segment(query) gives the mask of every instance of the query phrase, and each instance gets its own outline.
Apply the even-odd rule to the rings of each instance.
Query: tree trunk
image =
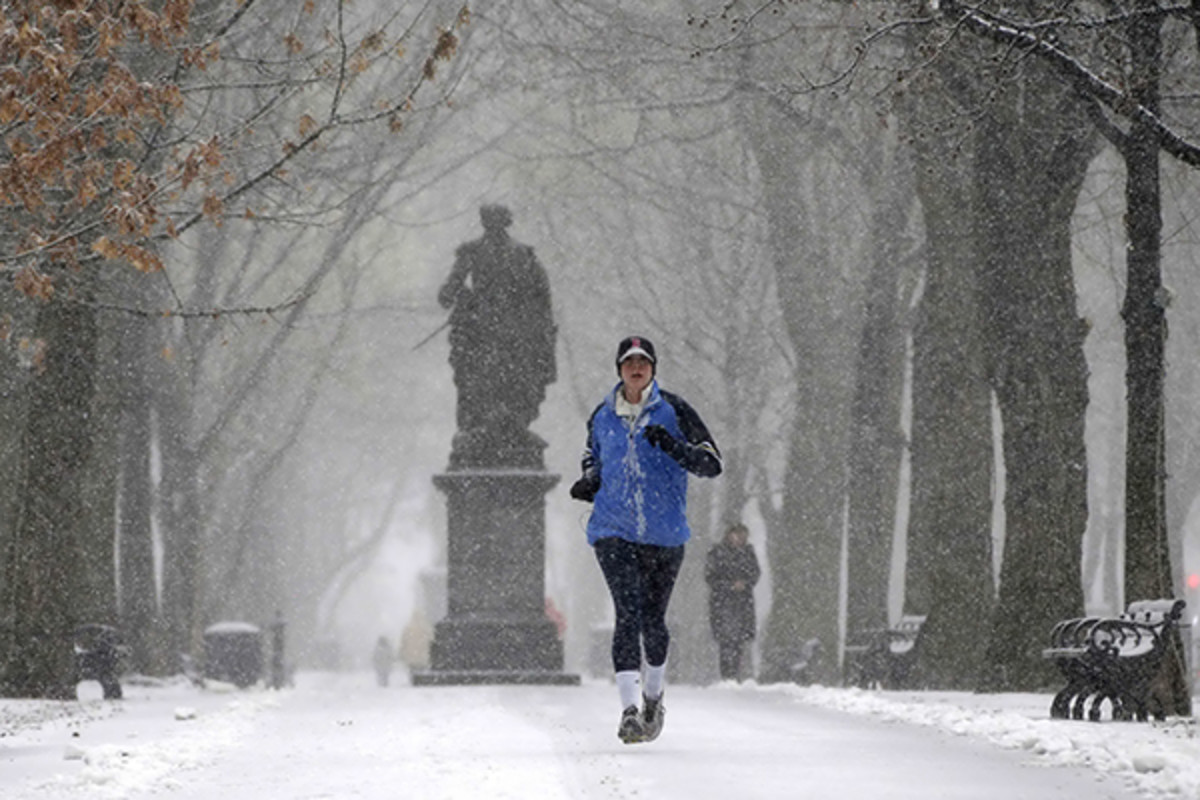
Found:
[[[120,615],[126,643],[131,647],[129,667],[144,674],[170,674],[179,664],[163,658],[158,603],[152,520],[154,515],[154,489],[151,466],[153,439],[152,395],[147,386],[147,361],[151,353],[157,352],[155,326],[134,318],[114,321],[121,340],[119,363],[121,370],[123,408],[120,443],[120,513],[118,527],[120,563]]]
[[[1124,152],[1127,171],[1126,196],[1126,223],[1129,240],[1126,295],[1123,310],[1127,359],[1127,399],[1125,603],[1141,599],[1170,598],[1175,596],[1165,512],[1164,353],[1167,332],[1161,272],[1161,201],[1158,145],[1153,133],[1142,120],[1132,124]],[[1159,109],[1159,82],[1163,61],[1160,18],[1155,0],[1139,0],[1137,7],[1147,12],[1134,17],[1127,28],[1131,59],[1131,90],[1136,101],[1157,116]],[[1167,714],[1191,716],[1191,703],[1180,636],[1174,636],[1169,656],[1171,701]]]
[[[879,158],[884,167],[871,195],[877,200],[872,215],[873,263],[867,286],[863,325],[860,337],[851,414],[852,424],[849,452],[846,601],[846,641],[854,641],[857,633],[884,628],[888,626],[889,586],[899,470],[903,444],[900,417],[906,347],[900,282],[912,186],[908,167],[894,151]]]
[[[998,600],[980,686],[985,689],[1035,691],[1059,682],[1056,669],[1040,655],[1050,630],[1058,620],[1083,614],[1081,570],[1082,541],[1087,521],[1087,463],[1084,439],[1088,373],[1083,348],[1086,326],[1077,314],[1071,258],[1071,216],[1095,145],[1095,136],[1075,105],[1049,80],[1030,80],[1028,86],[1013,84],[997,95],[990,114],[979,122],[976,149],[980,257],[976,260],[982,292],[989,370],[1002,418],[1005,473],[1005,541]]]
[[[196,451],[191,448],[184,430],[190,406],[185,398],[179,398],[174,402],[158,406],[162,415],[163,480],[161,485],[163,546],[163,647],[175,663],[184,654],[198,655],[203,625],[199,618],[200,540],[202,530],[199,481],[200,466]]]
[[[1141,599],[1168,598],[1174,595],[1165,524],[1164,415],[1163,384],[1165,338],[1167,334],[1160,259],[1161,211],[1159,176],[1159,149],[1153,133],[1142,123],[1134,122],[1126,144],[1126,224],[1128,236],[1127,287],[1123,310],[1127,359],[1126,536],[1125,603]],[[1129,33],[1132,61],[1132,89],[1137,100],[1150,111],[1158,113],[1158,77],[1162,56],[1158,19],[1141,17],[1130,23]]]
[[[772,601],[763,639],[760,678],[766,682],[791,680],[806,643],[818,639],[823,656],[810,666],[806,678],[830,683],[838,680],[840,564],[846,489],[847,410],[851,399],[850,372],[843,366],[853,361],[853,315],[845,312],[842,286],[846,278],[831,267],[826,233],[812,221],[801,197],[804,191],[815,191],[810,165],[815,157],[808,142],[798,141],[796,125],[770,107],[765,98],[747,98],[747,133],[758,160],[769,232],[768,237],[785,324],[796,356],[796,408],[783,490],[782,526],[766,547],[772,583]]]
[[[25,461],[18,499],[20,507],[7,561],[5,587],[14,616],[10,651],[4,653],[0,681],[0,694],[11,697],[74,699],[75,676],[71,641],[75,627],[82,622],[103,621],[104,609],[111,609],[111,598],[88,581],[89,536],[112,534],[87,530],[88,515],[83,503],[86,472],[92,446],[92,407],[96,361],[97,329],[94,311],[84,305],[51,300],[38,308],[35,336],[45,343],[45,361],[31,379],[24,445]]]
[[[86,593],[93,599],[89,604],[87,622],[120,625],[116,596],[117,568],[114,558],[116,542],[117,510],[118,443],[122,400],[117,378],[104,365],[115,363],[116,339],[110,334],[102,313],[95,316],[97,332],[93,395],[89,416],[90,434],[89,457],[82,484],[85,519],[82,524],[84,555],[87,576]]]
[[[971,687],[980,667],[980,647],[967,645],[982,637],[981,621],[989,617],[994,593],[991,539],[991,501],[993,452],[990,391],[985,378],[977,293],[973,270],[963,268],[977,255],[970,230],[971,182],[940,142],[917,140],[917,186],[924,213],[928,254],[926,281],[913,334],[911,500],[905,594],[906,613],[927,616],[919,637],[915,683],[930,688],[959,689]]]

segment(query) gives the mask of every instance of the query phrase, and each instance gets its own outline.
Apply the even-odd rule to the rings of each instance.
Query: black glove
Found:
[[[662,450],[677,461],[681,460],[686,453],[686,448],[684,443],[674,438],[666,428],[660,425],[647,425],[644,429],[644,435],[648,442]]]
[[[600,479],[598,475],[584,475],[575,482],[570,488],[569,493],[572,498],[586,502],[592,502],[600,487]]]

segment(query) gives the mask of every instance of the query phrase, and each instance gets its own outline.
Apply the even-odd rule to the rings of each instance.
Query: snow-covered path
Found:
[[[1118,789],[1097,795],[1095,779],[1075,771],[1022,766],[1020,755],[927,730],[887,724],[800,704],[774,694],[709,691],[687,687],[672,689],[666,732],[652,745],[626,746],[617,741],[615,691],[609,687],[445,687],[382,692],[366,686],[344,695],[344,683],[286,703],[257,730],[249,746],[225,755],[217,765],[187,778],[188,789],[171,796],[193,800],[230,797],[500,799],[731,798],[1012,798],[1125,797]]]
[[[1174,759],[1196,761],[1195,742],[1155,726],[1046,721],[1046,697],[900,694],[795,687],[670,687],[666,730],[656,743],[624,746],[614,736],[618,713],[614,688],[600,681],[577,687],[375,687],[370,674],[307,673],[287,691],[206,692],[181,683],[160,687],[129,687],[123,703],[84,702],[65,714],[32,701],[0,701],[0,797],[32,800],[171,797],[181,800],[236,800],[240,798],[418,798],[428,800],[468,798],[694,800],[709,798],[999,798],[1118,800],[1142,796],[1189,796]],[[1140,756],[1144,769],[1121,768]],[[1160,785],[1137,783],[1146,774]]]

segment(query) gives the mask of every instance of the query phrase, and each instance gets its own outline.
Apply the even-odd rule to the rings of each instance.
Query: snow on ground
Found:
[[[279,694],[259,691],[236,693],[233,686],[216,683],[203,692],[182,678],[166,682],[150,681],[125,684],[125,701],[102,701],[98,684],[81,683],[79,703],[27,700],[0,700],[0,796],[11,797],[5,788],[25,784],[38,790],[33,796],[69,796],[81,798],[119,798],[159,783],[170,787],[173,774],[210,763],[225,748],[238,744],[250,730],[255,717],[265,709],[279,706]]]
[[[778,692],[804,703],[884,720],[931,727],[960,736],[981,739],[1003,748],[1028,752],[1038,764],[1083,766],[1124,780],[1141,794],[1154,797],[1200,798],[1200,745],[1195,718],[1172,718],[1160,723],[1063,721],[1048,718],[1052,694],[976,694],[956,692],[885,692],[817,687],[763,686],[744,690]]]
[[[867,797],[1200,798],[1200,742],[1192,719],[1153,724],[1049,720],[1050,695],[864,691],[855,689],[722,683],[711,687],[669,687],[667,729],[655,744],[626,747],[616,740],[617,705],[614,688],[605,681],[586,681],[582,687],[410,687],[402,679],[390,688],[377,687],[369,673],[300,673],[295,687],[276,692],[258,688],[240,691],[219,684],[202,690],[184,681],[126,683],[125,701],[104,702],[92,684],[82,684],[79,703],[0,699],[0,797],[16,800],[170,797],[174,800],[233,800],[239,797],[274,798],[594,798],[817,797]]]

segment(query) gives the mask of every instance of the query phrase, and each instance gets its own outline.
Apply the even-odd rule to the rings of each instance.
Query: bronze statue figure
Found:
[[[513,219],[509,210],[501,205],[484,205],[480,210],[484,236],[459,246],[450,275],[438,292],[439,305],[450,310],[450,357],[457,393],[457,429],[450,460],[450,469],[506,467],[541,469],[545,442],[527,429],[538,416],[546,387],[556,379],[555,340],[548,279],[532,248],[511,239],[507,230]]]

